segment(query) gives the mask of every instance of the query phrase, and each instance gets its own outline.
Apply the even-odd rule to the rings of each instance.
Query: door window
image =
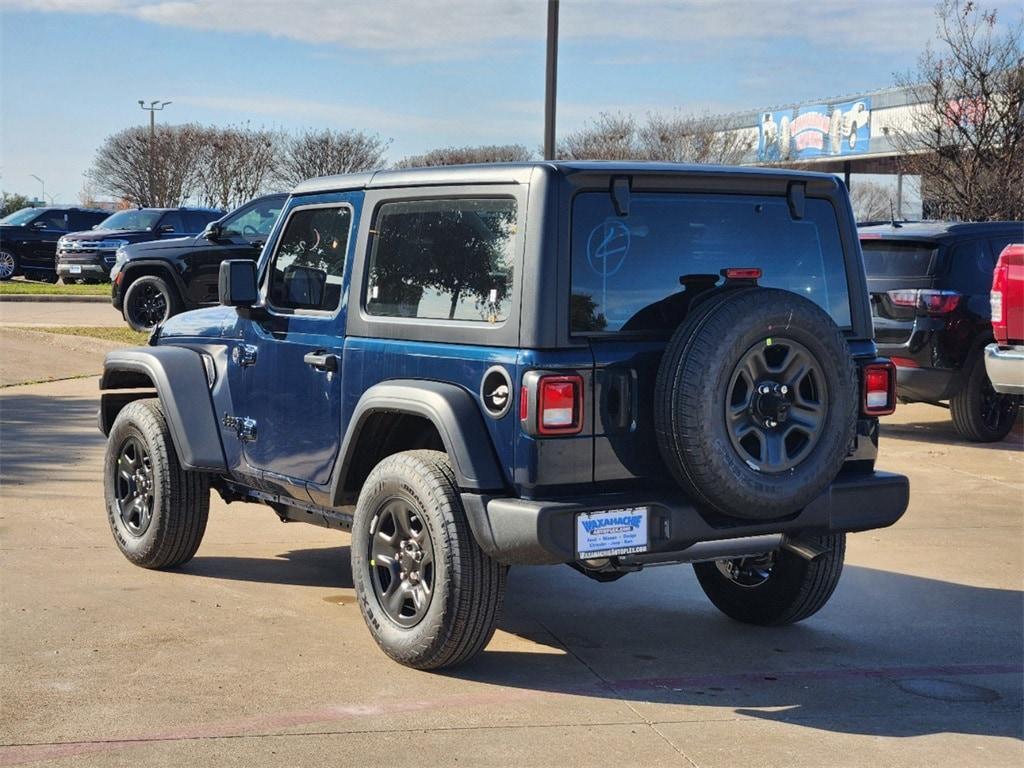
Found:
[[[185,230],[184,222],[180,213],[176,211],[165,213],[160,222],[160,229],[167,234],[183,234]],[[170,227],[170,230],[164,230],[165,227]]]
[[[242,209],[224,221],[222,228],[222,233],[226,238],[231,236],[261,239],[265,240],[269,235],[285,203],[285,198],[273,198],[268,200],[258,201],[250,206]]]
[[[276,308],[291,310],[308,310],[332,312],[340,305],[342,279],[348,244],[352,213],[347,205],[296,209],[290,217],[282,235],[269,270],[269,303]]]
[[[40,222],[44,222],[46,230],[51,230],[66,231],[66,225],[67,215],[64,211],[58,210],[46,211],[34,220],[33,224]]]

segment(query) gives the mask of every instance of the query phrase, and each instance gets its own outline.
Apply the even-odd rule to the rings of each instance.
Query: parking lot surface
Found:
[[[654,568],[602,586],[565,567],[512,569],[503,620],[486,653],[467,667],[437,675],[394,665],[374,645],[353,600],[347,534],[280,522],[268,508],[214,500],[207,535],[195,559],[175,572],[149,572],[128,564],[113,545],[105,518],[100,470],[104,440],[95,428],[96,378],[5,388],[0,395],[0,561],[2,569],[0,765],[248,765],[409,763],[419,765],[937,766],[1016,766],[1022,764],[1022,519],[1024,460],[1020,425],[1003,444],[971,446],[956,438],[945,411],[927,406],[904,406],[884,423],[880,467],[911,476],[911,508],[896,527],[850,536],[845,574],[832,601],[810,621],[778,630],[732,623],[708,603],[687,566]]]

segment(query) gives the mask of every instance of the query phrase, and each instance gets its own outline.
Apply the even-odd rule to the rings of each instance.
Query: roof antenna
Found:
[[[896,218],[894,209],[894,205],[891,196],[889,200],[890,210],[891,226],[894,228],[901,228],[903,225],[896,221]]]

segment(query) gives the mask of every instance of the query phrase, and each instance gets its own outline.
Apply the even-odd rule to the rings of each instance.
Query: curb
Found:
[[[62,295],[40,294],[2,294],[0,297],[0,303],[7,302],[41,302],[45,303],[50,302],[65,303],[110,303],[111,300],[109,296],[97,295]]]

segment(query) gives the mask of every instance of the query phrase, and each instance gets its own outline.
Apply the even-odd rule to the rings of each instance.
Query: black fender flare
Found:
[[[172,283],[177,290],[182,301],[187,303],[187,288],[179,271],[171,260],[154,258],[129,259],[122,268],[124,276],[125,287],[122,291],[122,295],[127,292],[127,286],[137,278],[133,276],[133,273],[146,268],[155,268],[167,274],[170,278]]]
[[[494,451],[493,444],[476,400],[469,392],[453,384],[427,380],[398,379],[382,382],[372,386],[363,393],[354,409],[341,445],[332,482],[331,497],[335,504],[342,504],[347,475],[352,465],[362,428],[373,415],[380,412],[405,413],[426,418],[436,427],[449,457],[459,489],[481,492],[502,490],[506,486],[504,475]]]
[[[129,348],[110,352],[106,355],[100,386],[102,391],[99,425],[104,434],[108,434],[115,418],[122,407],[133,399],[152,396],[150,392],[121,393],[107,390],[155,389],[162,405],[172,439],[181,465],[186,469],[215,472],[226,472],[226,462],[217,419],[211,397],[205,366],[199,352],[182,347],[158,346]]]

